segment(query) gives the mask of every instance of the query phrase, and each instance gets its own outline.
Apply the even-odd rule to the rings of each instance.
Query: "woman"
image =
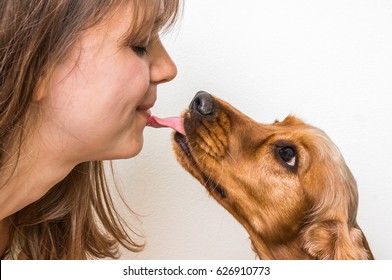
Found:
[[[0,5],[0,161],[0,254],[2,258],[45,259],[83,259],[109,257],[118,257],[118,244],[124,245],[129,250],[140,251],[143,246],[132,240],[129,229],[114,207],[105,177],[102,160],[107,160],[133,157],[139,153],[143,144],[143,131],[157,96],[157,86],[176,77],[176,67],[162,45],[159,36],[161,29],[171,26],[178,15],[178,0],[43,0],[25,1],[1,0]]]

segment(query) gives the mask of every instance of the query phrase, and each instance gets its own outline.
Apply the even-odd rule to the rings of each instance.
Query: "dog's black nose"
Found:
[[[191,102],[189,106],[190,111],[194,113],[197,113],[203,115],[210,115],[214,113],[214,100],[212,96],[208,93],[204,91],[198,91],[195,96]]]

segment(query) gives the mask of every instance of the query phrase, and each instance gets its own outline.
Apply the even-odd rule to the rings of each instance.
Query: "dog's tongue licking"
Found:
[[[161,118],[154,116],[151,115],[147,121],[147,125],[155,128],[168,127],[169,127],[182,134],[185,135],[183,120],[182,118],[178,117]]]

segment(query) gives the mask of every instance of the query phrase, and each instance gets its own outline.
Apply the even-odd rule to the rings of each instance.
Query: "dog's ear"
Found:
[[[329,138],[326,134],[319,130],[313,130],[310,138],[306,140],[307,145],[308,155],[307,160],[303,160],[304,167],[300,170],[301,183],[303,186],[311,208],[304,222],[305,226],[301,236],[303,249],[316,259],[365,259],[372,258],[372,256],[365,237],[356,222],[356,218],[358,205],[358,194],[356,181],[344,160],[338,148]]]
[[[335,220],[328,220],[330,221],[318,222],[308,227],[303,234],[303,247],[306,252],[316,259],[329,260],[362,260],[369,259],[370,251],[367,251],[364,245],[366,240],[361,230],[356,227],[349,227],[346,223]]]

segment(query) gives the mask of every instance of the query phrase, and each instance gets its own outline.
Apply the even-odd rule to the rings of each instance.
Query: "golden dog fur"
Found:
[[[210,194],[242,224],[249,234],[254,250],[261,259],[374,259],[367,241],[356,221],[358,198],[356,182],[337,147],[323,131],[307,124],[293,116],[288,116],[285,120],[268,125],[256,122],[225,102],[211,95],[210,105],[214,108],[207,114],[201,114],[191,107],[183,113],[186,136],[176,133],[173,138],[174,149],[178,161],[184,168],[204,185]],[[289,154],[281,156],[282,149]]]

